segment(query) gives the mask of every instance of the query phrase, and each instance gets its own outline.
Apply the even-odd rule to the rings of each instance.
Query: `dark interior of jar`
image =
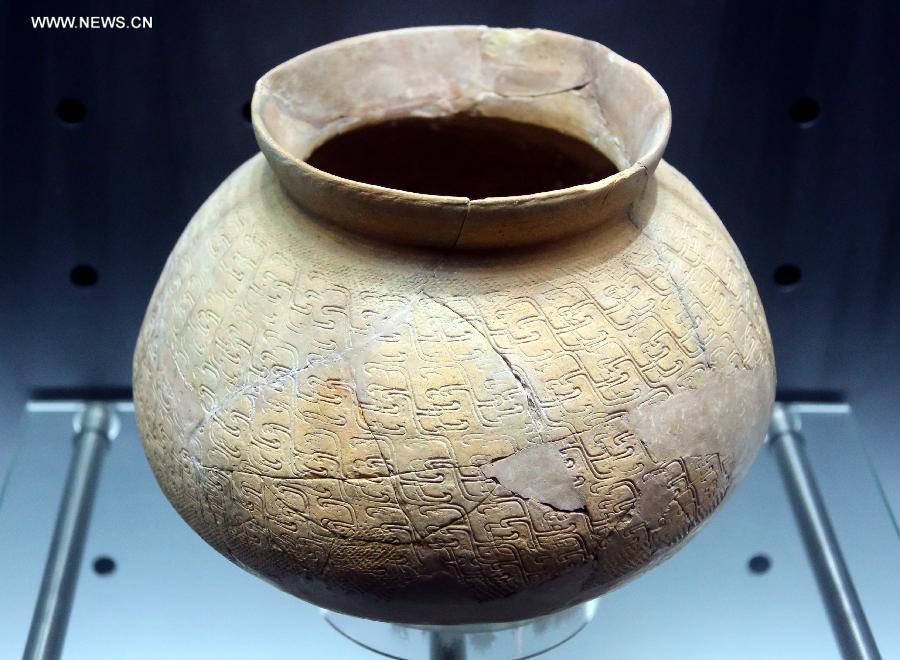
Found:
[[[602,153],[586,142],[546,127],[499,118],[460,114],[436,118],[410,117],[366,125],[335,136],[315,149],[305,162],[319,169],[344,178],[390,188],[425,194],[455,196],[476,199],[534,194],[598,181],[618,172],[616,166]]]

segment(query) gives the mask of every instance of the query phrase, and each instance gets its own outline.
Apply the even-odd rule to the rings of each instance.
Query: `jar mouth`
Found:
[[[288,194],[305,209],[348,230],[391,242],[447,248],[474,248],[541,243],[588,229],[624,210],[640,194],[662,156],[670,131],[671,111],[665,92],[644,69],[595,42],[548,30],[490,28],[485,26],[442,26],[387,31],[341,40],[302,54],[270,70],[257,83],[251,107],[253,127],[260,147]],[[456,115],[476,116],[538,126],[587,143],[611,160],[619,171],[596,181],[521,195],[473,197],[413,192],[338,176],[306,162],[315,150],[333,138],[365,126],[409,118],[446,118]]]

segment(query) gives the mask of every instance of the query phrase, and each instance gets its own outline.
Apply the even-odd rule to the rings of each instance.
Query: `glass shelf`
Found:
[[[433,631],[366,622],[331,614],[290,596],[239,569],[206,545],[179,517],[161,494],[144,457],[131,414],[122,414],[122,430],[106,455],[63,654],[66,659],[305,657],[378,658],[354,639],[406,659],[428,658],[435,640],[450,645],[461,642],[429,635]],[[562,618],[559,626],[483,631],[463,639],[467,660],[522,657],[543,645],[541,658],[678,659],[841,658],[771,450],[764,446],[747,479],[722,509],[674,558],[621,588]],[[900,657],[900,637],[896,617],[900,609],[900,546],[896,527],[858,437],[852,415],[803,415],[807,452],[882,657]],[[19,431],[17,454],[0,495],[0,657],[18,657],[24,647],[73,446],[71,412],[28,412]]]

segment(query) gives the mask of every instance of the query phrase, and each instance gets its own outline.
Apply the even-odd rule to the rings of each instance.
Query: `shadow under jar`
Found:
[[[257,83],[251,118],[262,153],[242,165],[204,202],[173,250],[150,301],[133,361],[136,416],[146,453],[164,493],[187,522],[218,551],[287,592],[329,609],[378,620],[427,625],[514,621],[548,614],[600,595],[667,557],[699,527],[744,476],[764,436],[774,393],[774,359],[764,313],[747,267],[719,219],[689,181],[661,159],[671,124],[667,96],[646,71],[596,43],[556,32],[464,26],[416,28],[366,35],[323,46],[276,67]]]

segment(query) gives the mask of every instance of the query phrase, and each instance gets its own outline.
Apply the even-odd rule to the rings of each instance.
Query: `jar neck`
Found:
[[[622,213],[641,194],[663,153],[670,129],[670,108],[664,91],[646,71],[595,42],[544,30],[514,30],[464,26],[405,29],[366,35],[330,44],[303,54],[273,69],[258,81],[252,104],[253,125],[261,150],[291,198],[308,211],[348,231],[394,243],[449,249],[498,248],[540,244],[586,231]],[[359,126],[406,117],[444,117],[455,113],[511,120],[551,129],[586,142],[607,156],[619,170],[616,174],[571,187],[512,197],[471,198],[425,194],[383,187],[330,174],[305,162],[317,147],[337,135]]]

